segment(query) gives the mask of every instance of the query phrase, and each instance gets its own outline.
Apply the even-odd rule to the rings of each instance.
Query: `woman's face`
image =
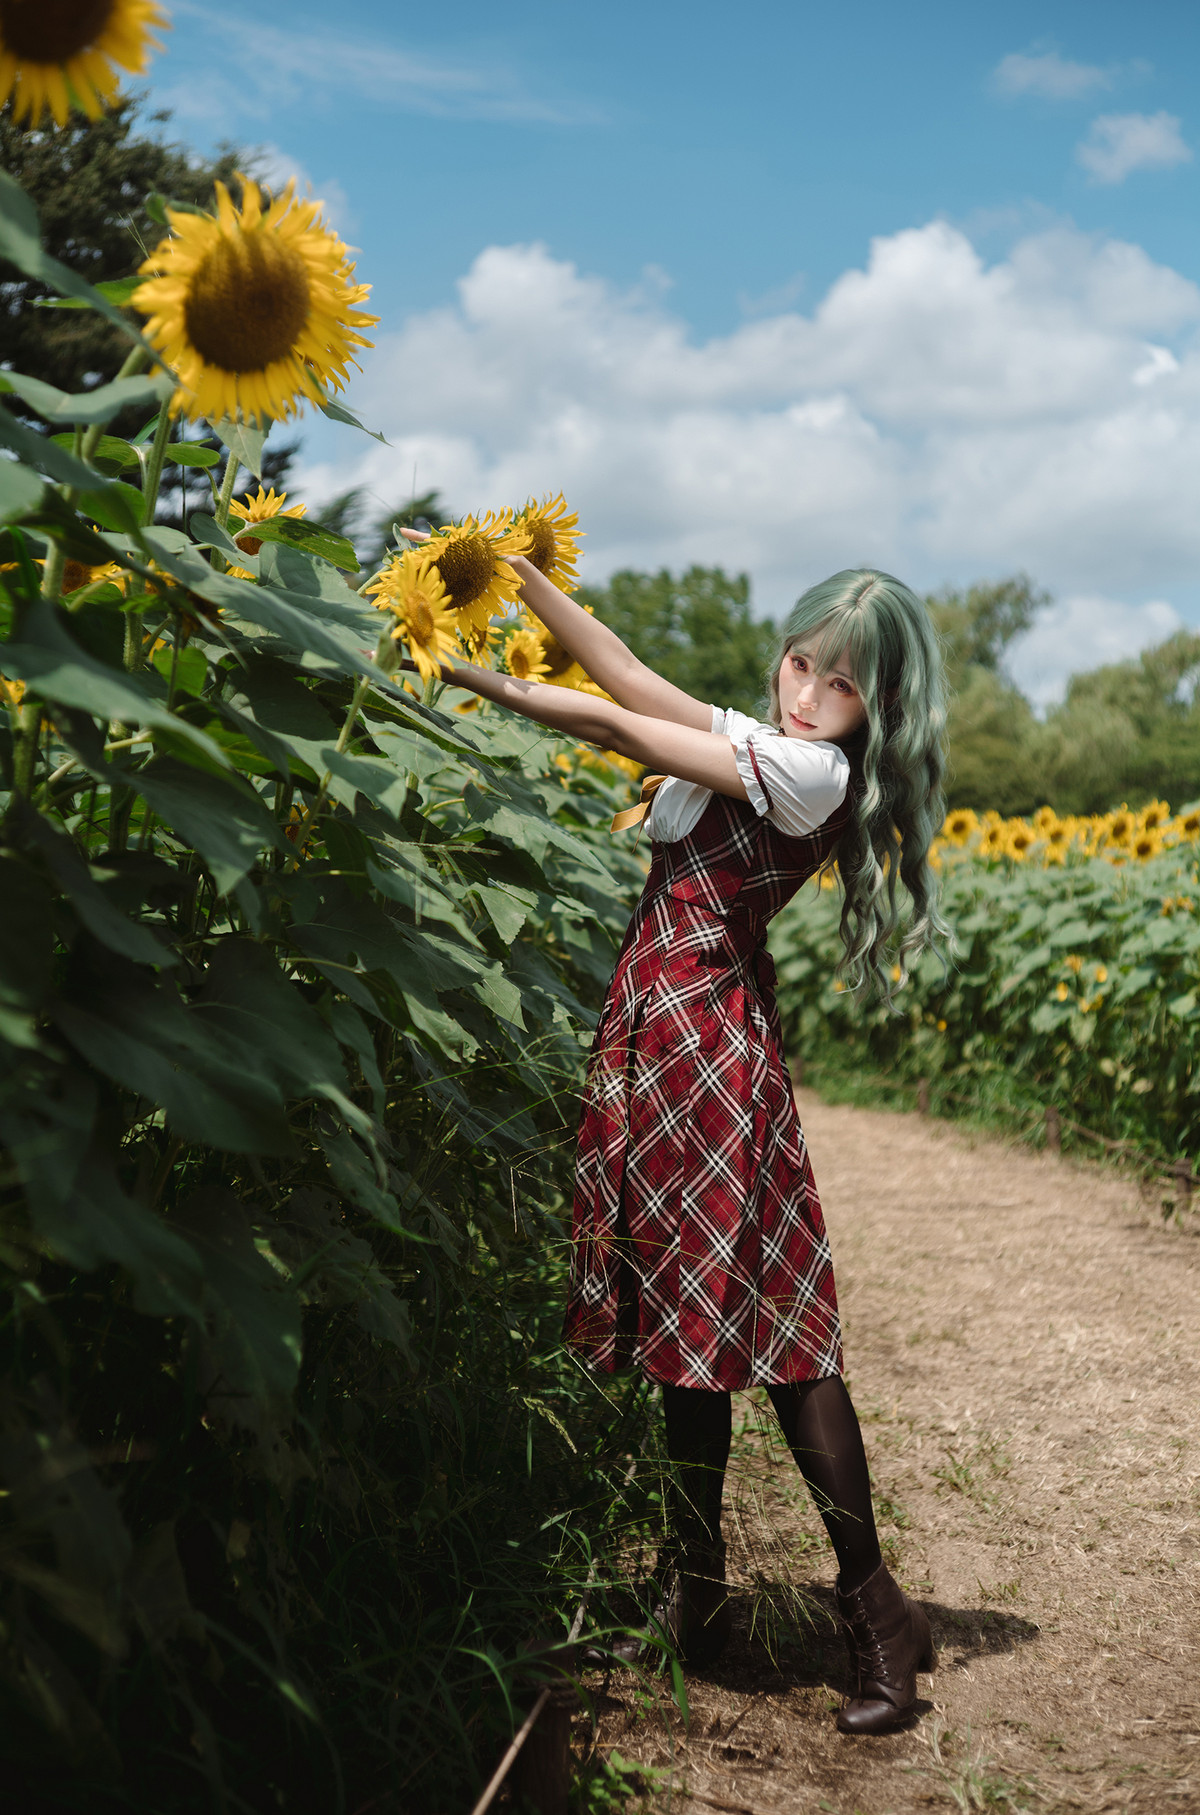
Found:
[[[778,675],[778,687],[783,735],[814,741],[837,742],[853,733],[865,719],[866,709],[852,678],[846,652],[842,652],[830,670],[820,674],[816,672],[812,646],[818,640],[814,637],[798,641],[784,656]]]

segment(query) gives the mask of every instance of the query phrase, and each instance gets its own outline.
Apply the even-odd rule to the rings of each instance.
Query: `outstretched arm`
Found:
[[[722,794],[745,800],[747,793],[738,774],[731,739],[710,731],[711,713],[706,707],[704,727],[656,717],[592,695],[540,683],[521,681],[510,676],[470,664],[443,664],[442,675],[447,682],[467,689],[564,734],[615,751],[651,768],[700,785]]]
[[[587,612],[554,585],[524,557],[509,557],[509,563],[521,578],[523,601],[595,682],[629,712],[692,728],[711,735],[711,704],[699,701],[662,678],[638,659],[613,631]],[[416,544],[428,539],[423,533],[406,529],[400,533]]]

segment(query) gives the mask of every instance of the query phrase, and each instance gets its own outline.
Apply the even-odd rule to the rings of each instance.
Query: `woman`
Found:
[[[882,1565],[860,1426],[841,1375],[840,1330],[828,1241],[783,1056],[765,926],[805,880],[836,862],[844,890],[842,974],[889,997],[895,946],[903,966],[942,933],[926,856],[940,817],[942,695],[939,647],[923,604],[895,578],[870,570],[846,570],[806,592],[790,616],[771,676],[767,723],[693,699],[642,664],[610,630],[516,557],[525,602],[612,700],[524,681],[461,663],[443,669],[446,679],[548,726],[666,772],[646,819],[655,855],[600,1016],[588,1074],[578,1153],[567,1339],[602,1371],[635,1364],[661,1385],[670,1462],[673,1581],[655,1622],[687,1662],[711,1663],[730,1634],[720,1502],[731,1434],[731,1391],[764,1385],[825,1523],[838,1560],[837,1604],[846,1630],[855,1687],[837,1722],[845,1733],[883,1733],[903,1723],[915,1709],[917,1672],[934,1666],[929,1622]],[[898,882],[911,904],[899,939]]]

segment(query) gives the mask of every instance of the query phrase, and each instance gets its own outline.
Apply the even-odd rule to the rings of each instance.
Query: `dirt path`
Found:
[[[774,1453],[751,1400],[734,1401],[746,1418],[729,1480],[727,1527],[737,1584],[735,1645],[715,1669],[689,1675],[690,1730],[629,1677],[613,1678],[601,1702],[600,1743],[665,1771],[652,1808],[885,1815],[935,1809],[1200,1811],[1200,1226],[1169,1228],[1135,1183],[1086,1165],[968,1136],[936,1121],[825,1105],[803,1092],[800,1107],[832,1236],[845,1322],[848,1377],[865,1426],[886,1548],[903,1584],[929,1607],[941,1659],[913,1730],[873,1741],[842,1739],[831,1722],[844,1682],[844,1658],[829,1615],[834,1566],[789,1460]]]

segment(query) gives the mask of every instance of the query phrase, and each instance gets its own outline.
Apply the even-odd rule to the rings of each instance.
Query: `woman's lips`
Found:
[[[814,722],[802,718],[798,715],[790,712],[789,716],[794,724],[802,728],[813,729],[817,728]]]

